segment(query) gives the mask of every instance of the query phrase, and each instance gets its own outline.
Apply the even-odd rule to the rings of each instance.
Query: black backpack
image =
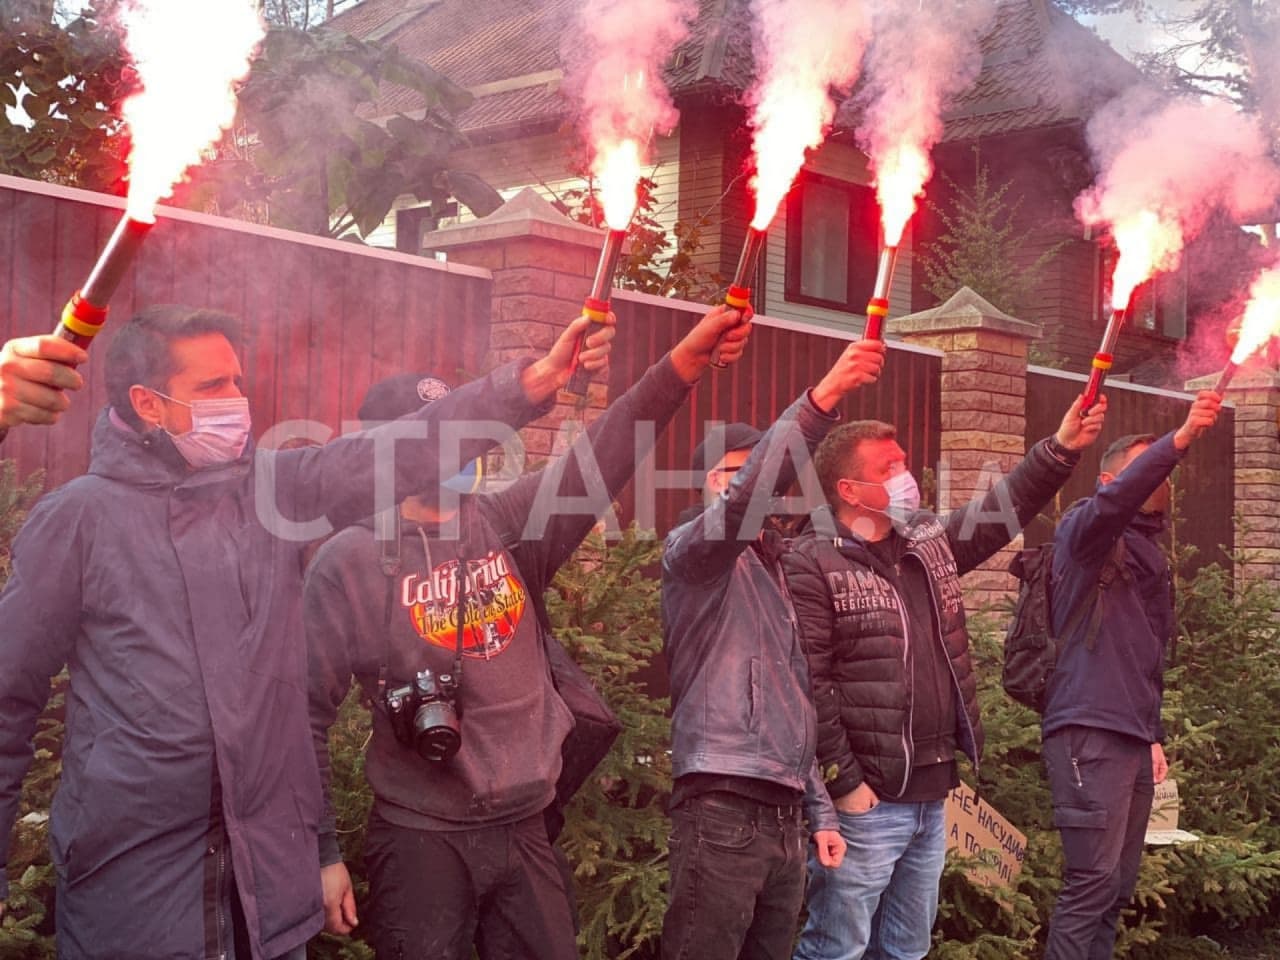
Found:
[[[1059,641],[1052,628],[1052,576],[1054,543],[1050,541],[1039,547],[1020,550],[1011,561],[1008,570],[1021,582],[1012,620],[1004,642],[1002,686],[1013,699],[1039,713],[1043,712],[1049,684],[1057,661]],[[1101,620],[1104,594],[1118,577],[1126,579],[1124,538],[1122,534],[1100,572],[1098,584],[1081,605],[1073,610],[1062,630],[1064,637],[1074,632],[1086,615],[1091,616],[1084,642],[1089,650],[1094,649]]]

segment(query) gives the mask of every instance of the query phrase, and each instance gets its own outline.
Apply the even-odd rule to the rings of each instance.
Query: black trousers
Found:
[[[783,960],[790,957],[804,895],[807,841],[799,806],[770,807],[730,793],[715,792],[699,795],[679,805],[671,812],[669,903],[662,930],[662,960]]]
[[[1120,912],[1130,901],[1135,887],[1154,790],[1150,743],[1140,739],[1093,727],[1073,726],[1059,729],[1043,740],[1043,753],[1053,798],[1054,821],[1060,832],[1064,856],[1064,881],[1050,925],[1045,960],[1108,960],[1112,957]]]
[[[426,831],[400,827],[388,822],[375,811],[370,816],[364,851],[370,882],[370,921],[373,945],[379,960],[470,960],[473,942],[481,960],[578,960],[567,863],[550,842],[542,813],[512,824],[457,831]]]

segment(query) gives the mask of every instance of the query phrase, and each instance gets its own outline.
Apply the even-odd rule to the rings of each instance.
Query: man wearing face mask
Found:
[[[1106,408],[1103,398],[1082,418],[1077,398],[1055,435],[1034,445],[1021,462],[988,492],[943,517],[920,509],[920,494],[892,425],[862,420],[835,429],[817,450],[814,463],[829,504],[815,511],[784,563],[812,679],[818,718],[818,757],[847,847],[843,864],[833,872],[810,858],[807,920],[794,955],[797,960],[880,958],[918,960],[928,953],[945,855],[944,799],[959,782],[955,755],[959,748],[977,765],[984,742],[959,578],[1009,543],[1066,482],[1084,447],[1096,440]]]
[[[14,544],[12,572],[0,600],[0,899],[7,893],[3,869],[37,718],[49,695],[49,677],[69,667],[62,779],[51,810],[50,841],[57,875],[57,954],[63,958],[299,958],[323,922],[318,837],[322,793],[308,723],[301,601],[303,540],[285,535],[285,520],[349,523],[374,512],[376,478],[391,478],[396,500],[440,483],[440,425],[453,419],[494,420],[518,427],[543,413],[569,375],[575,341],[587,324],[574,321],[543,359],[508,365],[405,418],[429,440],[399,443],[394,458],[385,455],[397,426],[340,437],[321,447],[254,452],[235,341],[240,323],[219,312],[164,305],[146,310],[118,329],[103,364],[109,402],[95,426],[90,472],[45,496],[34,508]],[[605,364],[611,328],[589,337],[580,361],[593,370]],[[460,456],[474,459],[493,442],[463,440]]]
[[[1112,442],[1103,455],[1096,494],[1071,506],[1056,530],[1052,575],[1054,629],[1060,639],[1056,666],[1048,686],[1042,724],[1042,753],[1051,788],[1055,823],[1062,835],[1064,882],[1049,929],[1045,960],[1105,960],[1112,957],[1119,916],[1134,891],[1155,786],[1168,774],[1160,715],[1166,649],[1174,628],[1170,568],[1158,538],[1166,527],[1171,498],[1169,476],[1191,444],[1216,422],[1222,399],[1210,390],[1199,393],[1183,425],[1166,436],[1131,435]]]

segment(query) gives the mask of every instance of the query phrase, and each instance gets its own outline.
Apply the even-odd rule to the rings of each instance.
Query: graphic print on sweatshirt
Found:
[[[485,558],[469,560],[463,639],[463,656],[488,659],[504,651],[515,635],[527,608],[527,590],[512,570],[507,554],[501,549],[490,552]],[[452,559],[436,565],[428,574],[411,573],[401,579],[400,604],[406,610],[417,633],[425,642],[453,651],[457,643],[458,560]]]

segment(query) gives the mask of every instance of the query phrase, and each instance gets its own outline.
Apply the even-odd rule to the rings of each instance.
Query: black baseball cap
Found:
[[[444,381],[426,374],[400,374],[381,380],[370,387],[356,415],[365,425],[397,419],[420,410],[423,406],[449,395],[451,389]],[[468,462],[457,476],[444,481],[442,485],[463,494],[477,493],[485,477],[484,459],[480,458]]]
[[[394,420],[417,411],[424,405],[447,396],[451,391],[450,387],[442,380],[426,374],[400,374],[382,380],[372,385],[367,392],[357,414],[361,421],[367,423]]]
[[[734,451],[752,449],[765,435],[753,426],[745,423],[730,423],[718,425],[710,430],[702,441],[693,452],[691,470],[705,475],[719,460],[725,454]],[[716,455],[716,460],[710,463],[706,462],[708,455]]]

